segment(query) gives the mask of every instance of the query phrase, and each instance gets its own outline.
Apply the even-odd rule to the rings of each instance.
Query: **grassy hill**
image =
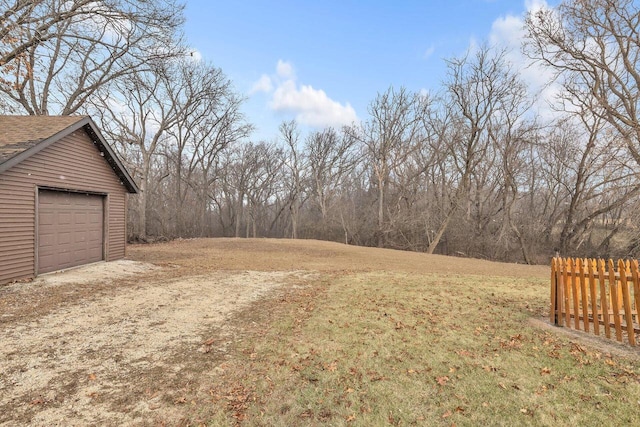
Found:
[[[640,353],[632,347],[545,325],[549,295],[549,267],[517,265],[370,248],[354,247],[319,241],[203,239],[130,247],[131,258],[175,267],[176,274],[199,273],[215,270],[302,270],[310,273],[275,296],[255,303],[232,319],[236,338],[226,354],[217,361],[213,371],[197,359],[191,364],[192,377],[206,377],[207,396],[185,384],[175,401],[185,403],[185,424],[226,425],[494,425],[640,425]],[[219,339],[221,331],[211,331],[211,343]]]

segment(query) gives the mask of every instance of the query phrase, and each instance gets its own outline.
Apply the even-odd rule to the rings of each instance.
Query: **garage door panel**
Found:
[[[103,196],[42,190],[39,193],[38,230],[38,272],[43,273],[103,260]]]

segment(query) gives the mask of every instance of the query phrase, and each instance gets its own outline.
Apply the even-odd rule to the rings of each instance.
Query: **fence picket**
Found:
[[[569,259],[569,263],[571,267],[571,274],[572,278],[571,283],[571,288],[573,307],[574,323],[575,329],[580,329],[580,312],[579,307],[578,284],[578,278],[576,273],[576,267],[577,261],[573,261],[572,259]]]
[[[588,265],[588,273],[590,294],[590,298],[594,331],[595,335],[600,335],[599,322],[599,316],[597,303],[596,290],[596,286],[595,282],[594,271],[596,268],[596,262],[594,259],[590,259],[587,261]]]
[[[636,322],[640,324],[640,283],[638,269],[639,271],[638,261],[634,259],[631,264],[631,268],[632,276],[634,291],[635,302],[636,318]]]
[[[626,326],[627,326],[627,332],[628,340],[630,344],[635,346],[635,336],[632,319],[629,289],[627,283],[627,271],[628,263],[625,264],[621,259],[619,262],[620,278],[621,291],[622,295]]]
[[[580,295],[582,304],[582,309],[583,325],[585,332],[589,332],[590,327],[589,327],[588,304],[588,300],[584,270],[586,260],[578,259],[577,262],[577,268],[579,276],[580,291]]]
[[[565,324],[570,327],[570,305],[571,291],[571,287],[569,279],[569,272],[570,268],[569,263],[569,259],[562,259],[562,268],[563,274],[562,278],[563,282],[564,306],[565,320]]]
[[[618,295],[618,285],[617,281],[615,277],[615,272],[613,260],[609,258],[608,262],[609,276],[609,284],[611,300],[611,304],[613,312],[614,322],[616,334],[616,338],[618,341],[622,341],[622,337],[621,324]]]
[[[610,318],[609,313],[609,309],[607,295],[607,289],[605,281],[605,263],[602,259],[598,261],[598,271],[599,281],[601,293],[601,309],[603,317],[603,321],[605,328],[605,334],[607,338],[611,338]]]

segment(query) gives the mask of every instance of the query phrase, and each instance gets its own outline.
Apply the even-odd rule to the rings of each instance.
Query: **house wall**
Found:
[[[106,194],[105,220],[105,245],[104,250],[105,260],[109,261],[125,257],[126,230],[125,207],[127,191],[92,141],[83,129],[79,129],[4,172],[0,173],[0,283],[34,277],[35,273],[36,241],[36,196],[38,187]]]

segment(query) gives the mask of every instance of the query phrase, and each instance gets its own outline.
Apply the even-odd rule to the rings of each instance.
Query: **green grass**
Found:
[[[261,316],[261,324],[237,347],[235,358],[224,364],[227,373],[223,383],[212,386],[213,405],[204,411],[209,425],[248,425],[271,426],[314,425],[357,426],[398,425],[640,425],[640,357],[613,356],[605,350],[571,341],[550,330],[534,327],[528,319],[546,314],[549,284],[544,280],[454,275],[419,275],[388,273],[359,273],[324,280],[305,290],[291,294],[269,307]]]

